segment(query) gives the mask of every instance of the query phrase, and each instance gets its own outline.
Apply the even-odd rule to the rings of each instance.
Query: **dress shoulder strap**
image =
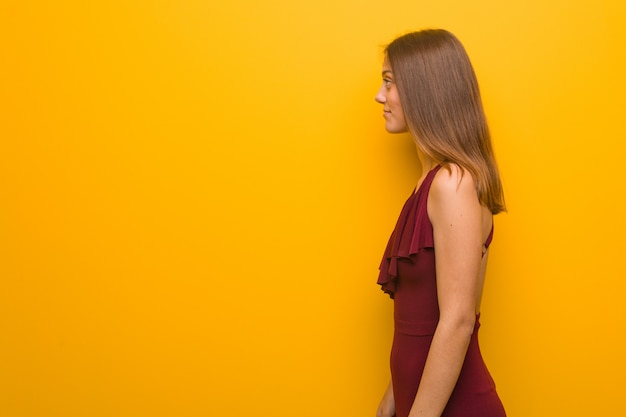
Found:
[[[494,229],[494,224],[492,220],[492,226],[489,234],[484,244],[483,245],[483,252],[482,250],[483,258],[486,253],[493,239]]]

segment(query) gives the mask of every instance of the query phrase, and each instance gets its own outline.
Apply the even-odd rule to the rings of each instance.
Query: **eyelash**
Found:
[[[387,88],[388,87],[392,84],[392,80],[388,78],[383,78],[383,86],[384,84]]]

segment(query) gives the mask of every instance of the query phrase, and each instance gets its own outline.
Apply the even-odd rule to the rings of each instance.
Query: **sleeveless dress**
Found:
[[[439,311],[437,295],[433,230],[427,212],[428,193],[435,175],[442,166],[437,166],[429,172],[416,192],[406,201],[386,249],[380,268],[378,283],[394,301],[394,336],[390,361],[396,411],[396,417],[407,417],[416,395],[430,346],[439,318]],[[441,417],[505,417],[505,411],[495,389],[495,384],[486,367],[479,349],[477,334],[480,325],[478,316],[459,378]],[[493,228],[484,246],[485,252],[490,243],[493,232]]]

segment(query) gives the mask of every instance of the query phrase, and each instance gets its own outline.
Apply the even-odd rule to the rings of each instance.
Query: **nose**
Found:
[[[386,97],[384,93],[384,86],[381,86],[381,87],[375,97],[375,101],[381,104],[385,104],[386,102]]]

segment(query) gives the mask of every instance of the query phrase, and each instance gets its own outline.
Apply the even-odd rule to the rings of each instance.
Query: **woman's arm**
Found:
[[[428,213],[433,227],[436,264],[437,285],[440,319],[431,344],[420,385],[410,413],[410,417],[439,417],[443,411],[458,379],[474,328],[480,289],[480,273],[482,254],[482,218],[483,208],[479,203],[473,180],[469,173],[462,174],[458,167],[451,165],[451,173],[446,169],[441,169],[433,180],[428,201]]]
[[[395,417],[395,404],[392,383],[390,381],[377,410],[376,417]]]

